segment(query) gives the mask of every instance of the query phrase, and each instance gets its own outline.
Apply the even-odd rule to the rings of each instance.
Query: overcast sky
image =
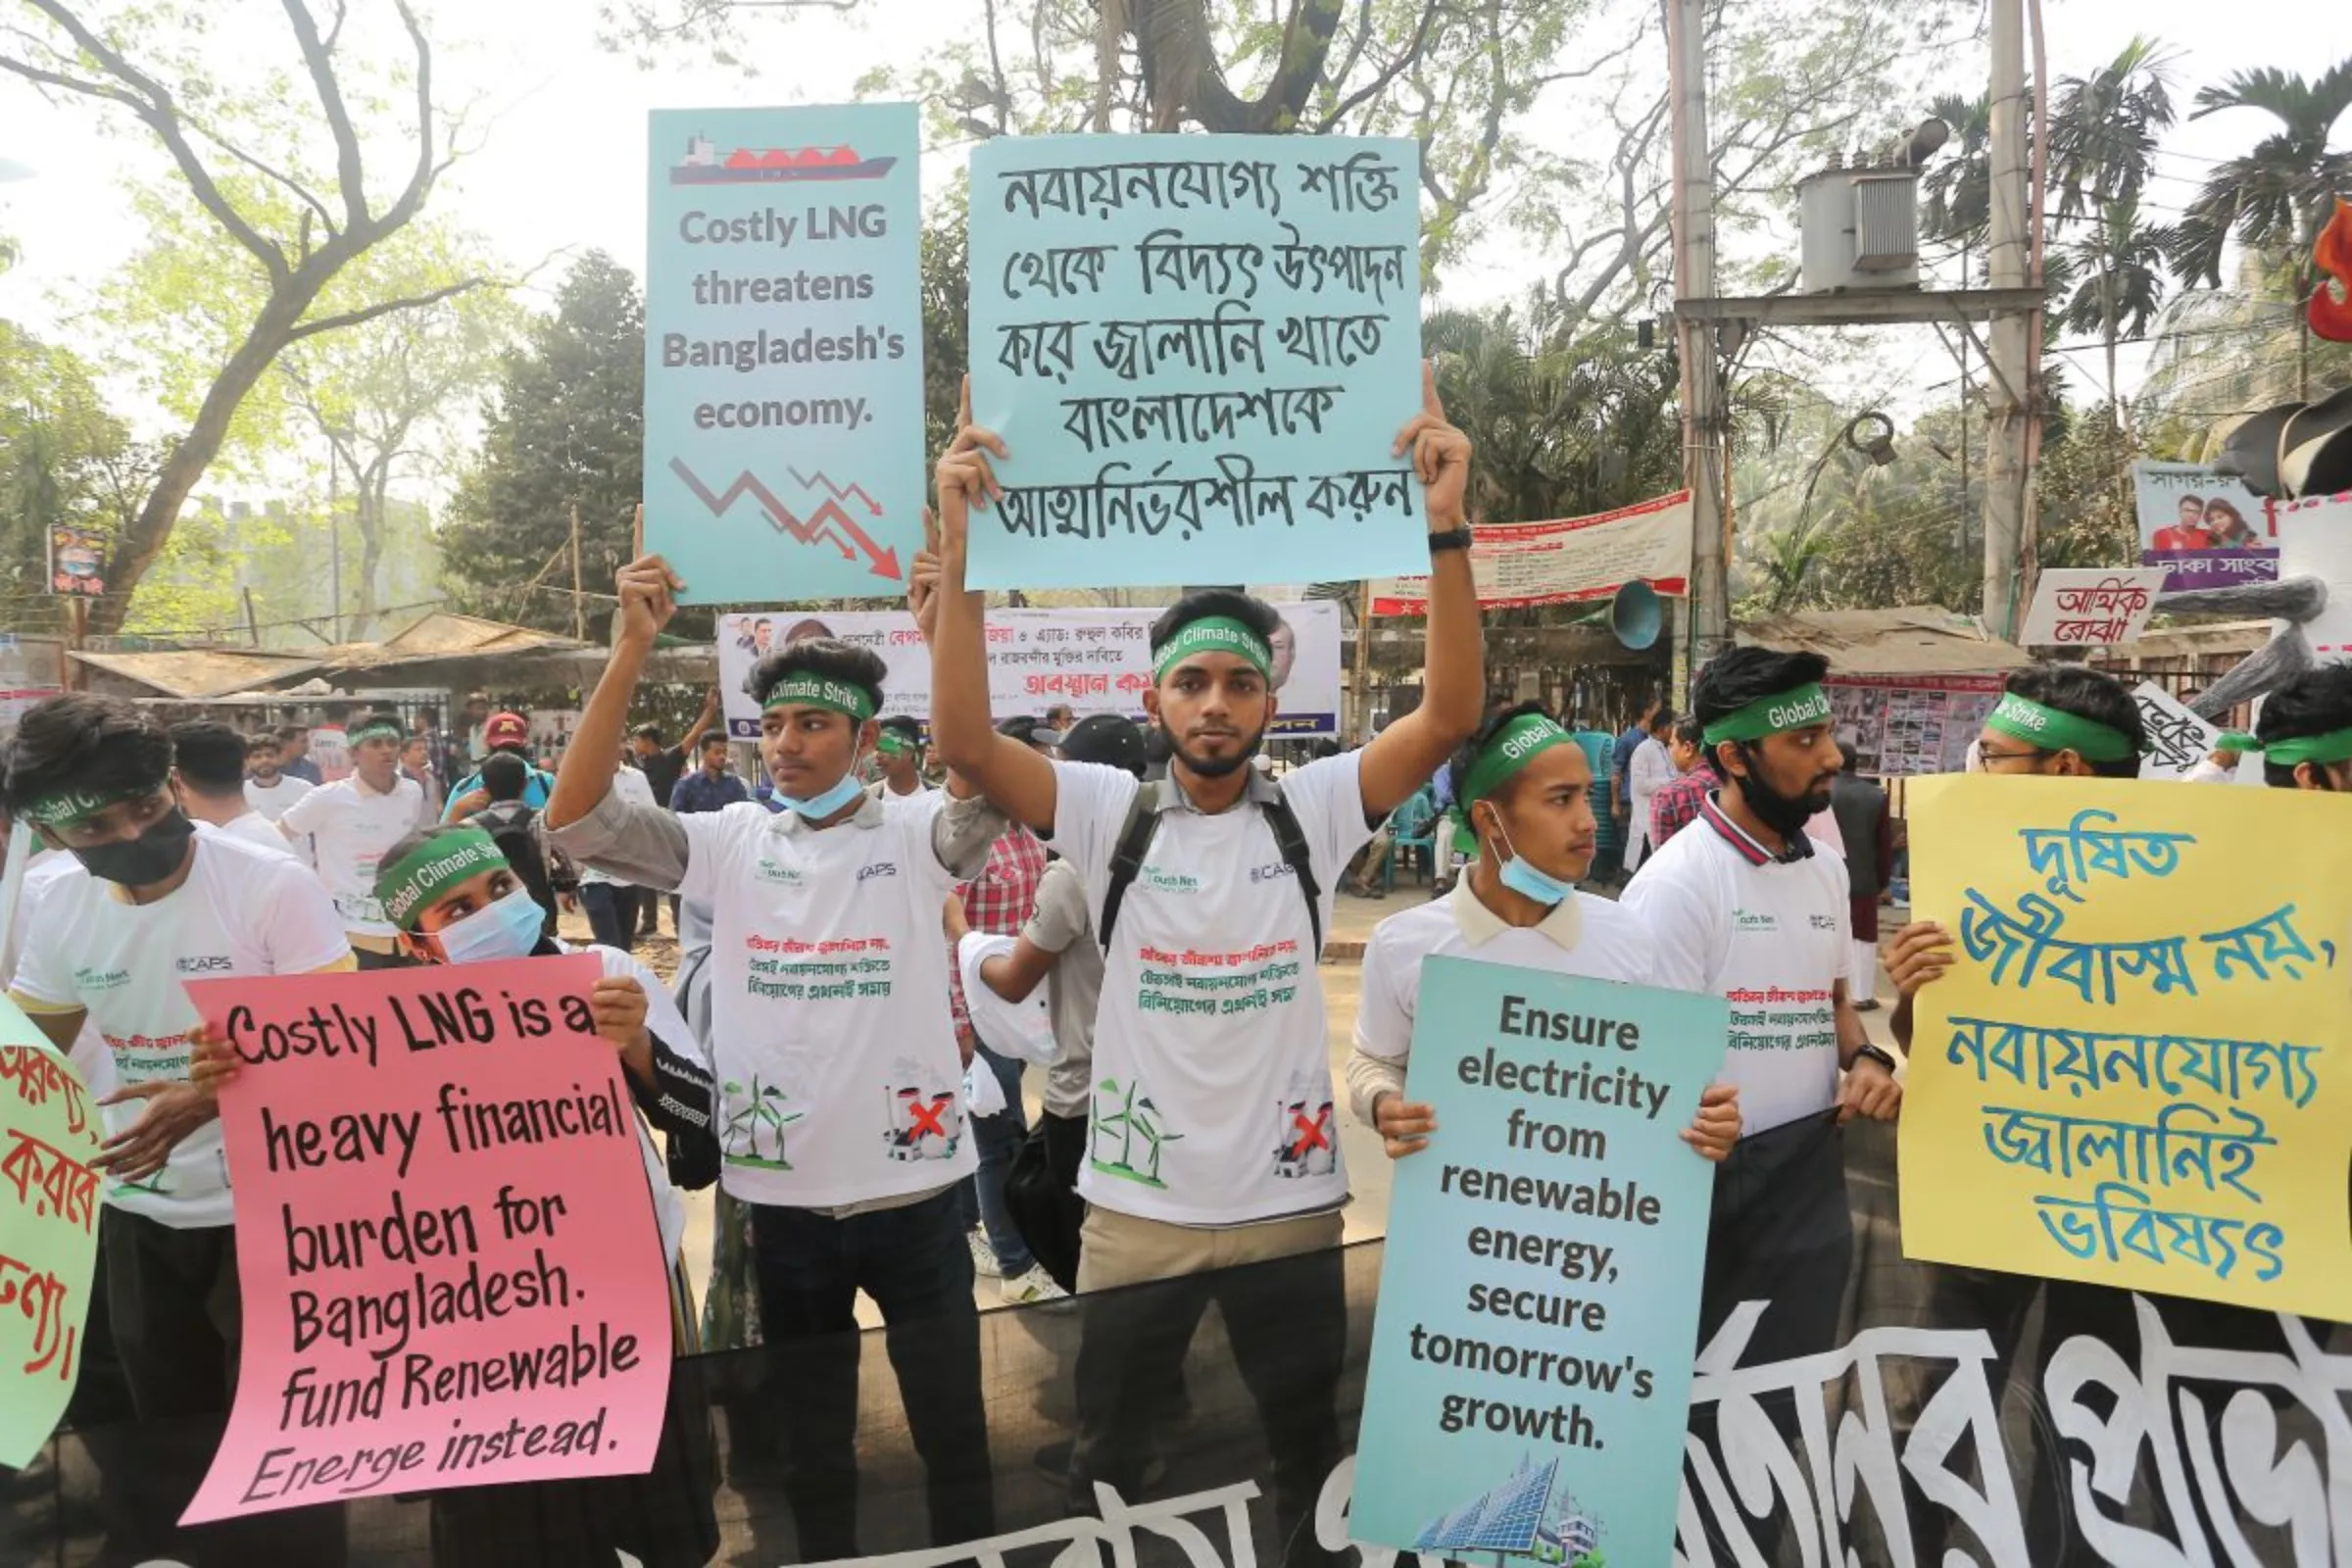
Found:
[[[840,101],[876,65],[913,66],[938,39],[936,18],[978,9],[935,0],[867,0],[854,17],[800,13],[789,24],[758,24],[760,75],[690,62],[649,72],[595,46],[592,0],[441,0],[434,31],[451,42],[436,65],[449,103],[467,103],[480,145],[434,197],[436,208],[483,236],[516,269],[563,248],[602,247],[634,269],[643,267],[644,112],[659,107]],[[151,142],[138,134],[99,137],[85,109],[52,109],[14,83],[0,87],[0,157],[32,167],[35,177],[0,186],[0,225],[23,245],[24,262],[0,278],[0,315],[54,332],[88,288],[139,243],[117,190],[126,169],[155,166]],[[2112,55],[2132,28],[2153,33],[2181,50],[2182,102],[2197,85],[2248,65],[2282,65],[2314,75],[2352,52],[2352,7],[2313,0],[2048,0],[2047,27],[2053,74],[2084,72]],[[2243,149],[2260,131],[2259,117],[2242,111],[2181,125],[2167,141],[2153,205],[2177,212],[2214,159]],[[1542,257],[1493,245],[1483,263],[1448,279],[1452,299],[1505,298],[1547,270]],[[1899,337],[1873,358],[1866,379],[1923,386],[1951,374],[1931,337],[1917,360]],[[253,28],[259,46],[284,52],[279,6],[267,0],[223,0],[224,28]],[[926,180],[942,181],[965,156],[959,147],[934,150],[926,162]]]

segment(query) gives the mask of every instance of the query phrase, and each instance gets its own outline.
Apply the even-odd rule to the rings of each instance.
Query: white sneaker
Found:
[[[1001,1299],[1007,1304],[1027,1304],[1066,1299],[1068,1294],[1052,1278],[1042,1266],[1033,1264],[1027,1272],[1017,1277],[1003,1279],[1000,1289]]]
[[[1004,1279],[1003,1270],[982,1229],[967,1231],[967,1242],[977,1276],[986,1279]]]

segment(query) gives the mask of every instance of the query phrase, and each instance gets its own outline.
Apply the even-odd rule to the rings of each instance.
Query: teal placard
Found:
[[[823,597],[900,597],[920,537],[924,482],[917,109],[908,103],[829,107],[656,111],[650,116],[644,501],[646,542],[686,578],[688,602],[765,603]]]
[[[1423,966],[1407,1095],[1434,1107],[1439,1130],[1425,1150],[1396,1163],[1348,1531],[1359,1542],[1462,1561],[1511,1556],[1559,1565],[1666,1563],[1671,1556],[1714,1168],[1679,1138],[1723,1059],[1729,1009],[1722,1000],[1442,956]]]
[[[966,581],[976,588],[1299,581],[1428,569],[1422,488],[1392,446],[1421,408],[1417,144],[1409,139],[1310,136],[1080,135],[992,139],[972,155],[970,220],[970,357],[975,419],[1004,439],[1010,455],[995,466],[1007,494],[972,518]]]

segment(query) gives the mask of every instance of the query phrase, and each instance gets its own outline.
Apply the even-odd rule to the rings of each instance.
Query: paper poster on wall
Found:
[[[1427,568],[1422,491],[1393,442],[1422,407],[1417,143],[1397,138],[1151,135],[1001,137],[982,142],[971,157],[970,350],[974,419],[1003,437],[1010,454],[994,465],[1006,493],[971,518],[968,581],[975,587],[1089,587],[1214,581],[1303,581]]]
[[[228,1161],[236,1183],[244,1340],[235,1402],[213,1466],[183,1520],[192,1523],[352,1496],[648,1470],[661,1432],[669,1375],[671,1309],[666,1269],[633,1106],[613,1048],[591,1033],[586,999],[603,970],[592,956],[188,985],[208,1025],[232,1044],[244,1065],[219,1096]]]
[[[0,997],[0,1465],[22,1468],[31,1461],[65,1413],[81,1365],[84,1328],[93,1296],[101,1177],[89,1165],[99,1152],[102,1124],[84,1085],[63,1054],[53,1050],[14,1004]]]
[[[2352,1149],[2352,1079],[2342,1045],[2352,1038],[2352,840],[2339,830],[2340,806],[2322,793],[2160,787],[2135,781],[1974,776],[1923,781],[1910,797],[1914,911],[1955,935],[1953,969],[1920,993],[1901,1129],[1902,1234],[1905,1256],[2338,1318],[2352,1298],[2345,1171]]]
[[[1730,1019],[1725,1001],[1438,956],[1423,966],[1408,1093],[1434,1107],[1439,1130],[1422,1152],[1397,1162],[1359,1441],[1350,1538],[1434,1559],[1555,1564],[1665,1562],[1673,1544],[1714,1168],[1678,1137],[1722,1062]]]
[[[685,578],[687,603],[748,603],[800,598],[899,596],[920,537],[926,475],[918,251],[920,228],[917,107],[906,103],[795,108],[664,110],[650,115],[644,441],[645,542]]]
[[[1142,717],[1142,693],[1152,684],[1148,633],[1160,609],[1128,610],[992,610],[986,627],[992,710],[999,719],[1067,706],[1077,718],[1102,711]],[[759,710],[742,683],[760,655],[803,636],[829,635],[874,650],[888,668],[882,712],[910,714],[929,723],[931,658],[910,613],[906,611],[807,613],[787,611],[735,613],[719,617],[718,659],[725,718],[732,737],[749,740],[759,735]],[[1341,706],[1341,611],[1333,601],[1275,604],[1282,622],[1273,641],[1276,713],[1268,732],[1274,739],[1336,736]]]
[[[1839,675],[1825,683],[1832,700],[1837,734],[1854,741],[1860,772],[1885,779],[1964,770],[1969,746],[1981,733],[1984,717],[1997,702],[2004,680],[1999,675],[1914,675],[1876,677]]]

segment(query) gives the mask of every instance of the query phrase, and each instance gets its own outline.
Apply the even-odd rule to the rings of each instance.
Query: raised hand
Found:
[[[615,577],[618,610],[613,619],[615,644],[630,643],[649,649],[676,612],[675,595],[687,586],[657,553],[639,557],[620,568]]]
[[[1398,433],[1392,456],[1410,456],[1413,471],[1425,486],[1428,522],[1431,532],[1443,532],[1461,526],[1466,518],[1466,492],[1472,450],[1470,439],[1448,421],[1438,392],[1433,362],[1423,361],[1422,409]]]
[[[1009,452],[999,435],[972,423],[970,379],[968,373],[962,380],[957,433],[934,470],[940,500],[938,553],[944,562],[961,563],[968,537],[968,510],[984,510],[1004,493],[988,457],[1006,458]]]

